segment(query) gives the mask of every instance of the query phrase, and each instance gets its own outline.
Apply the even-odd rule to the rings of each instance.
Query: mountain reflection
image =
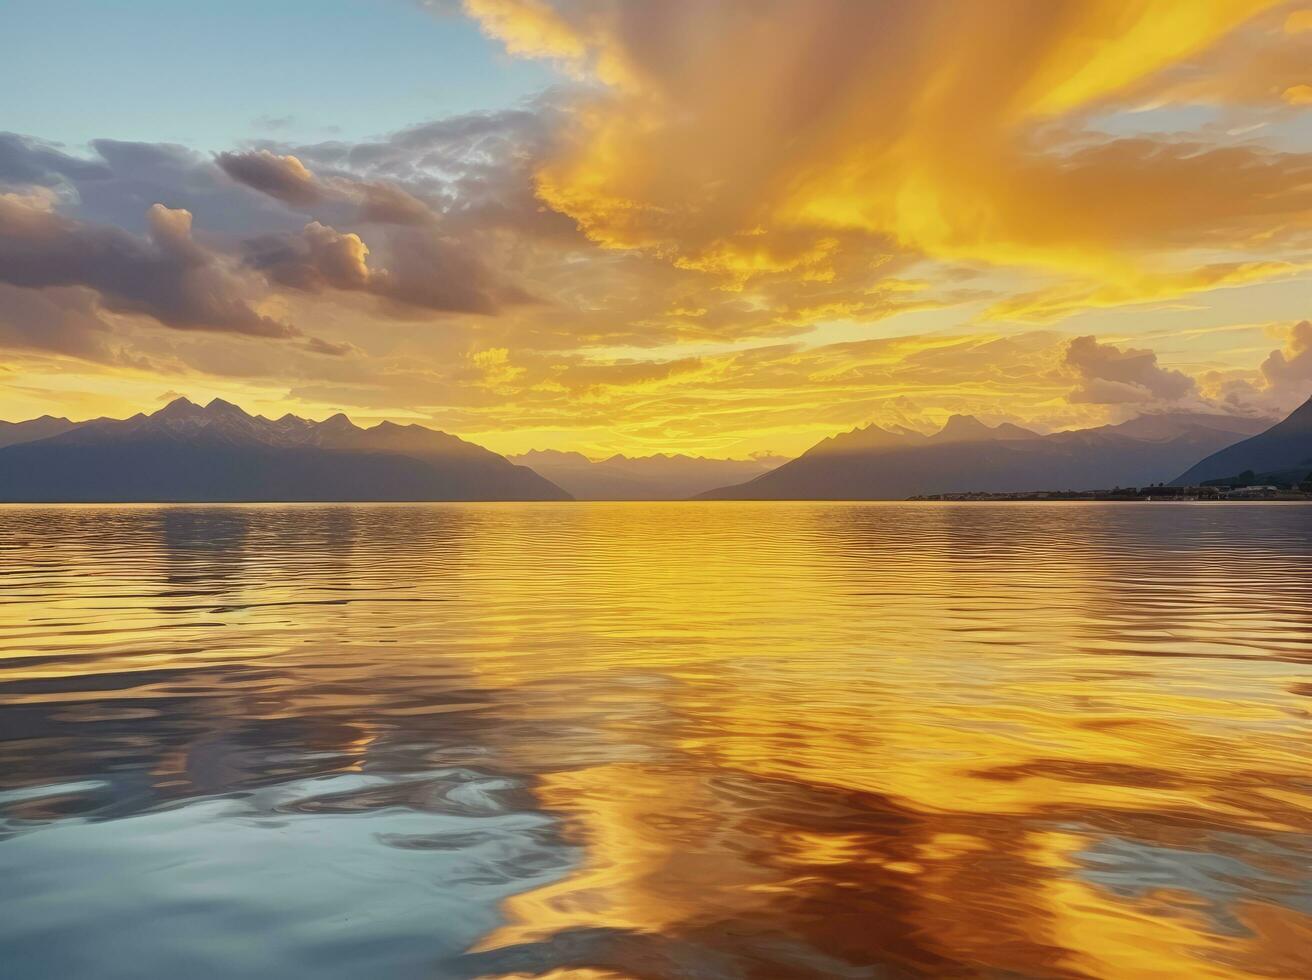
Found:
[[[70,974],[94,961],[103,977],[151,974],[482,977],[1299,976],[1312,966],[1312,798],[1308,662],[1312,657],[1312,524],[1299,506],[725,504],[0,508],[0,873],[0,939],[19,977]],[[132,959],[98,958],[137,939]],[[171,940],[147,942],[163,921]]]

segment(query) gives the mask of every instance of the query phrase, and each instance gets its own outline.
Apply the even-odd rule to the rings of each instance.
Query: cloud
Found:
[[[1280,389],[1295,388],[1302,392],[1312,386],[1312,322],[1303,319],[1291,328],[1286,349],[1273,351],[1261,365],[1261,372],[1270,388]]]
[[[231,180],[208,155],[201,154],[179,145],[98,139],[91,141],[91,157],[76,157],[59,150],[57,157],[37,151],[53,147],[31,137],[16,137],[9,148],[20,143],[21,162],[31,186],[40,185],[54,189],[61,210],[71,217],[91,223],[111,225],[136,234],[149,231],[145,208],[153,202],[190,211],[209,235],[250,234],[252,229],[275,230],[299,226],[299,222],[282,205]]]
[[[329,289],[367,293],[388,302],[392,315],[411,316],[417,311],[490,315],[505,305],[530,302],[528,295],[498,281],[476,257],[434,228],[403,228],[388,238],[393,268],[372,268],[369,262],[370,249],[358,234],[343,231],[312,221],[298,235],[269,236],[247,242],[248,262],[278,284],[308,293]]]
[[[52,211],[35,209],[10,200],[0,199],[0,281],[27,288],[82,286],[97,292],[101,306],[110,312],[146,315],[171,328],[221,331],[264,337],[291,337],[299,333],[293,326],[256,312],[245,297],[251,287],[221,257],[198,244],[191,236],[191,213],[154,204],[148,210],[149,236],[143,239],[116,228],[82,223]]]
[[[902,255],[1030,269],[1112,284],[1118,294],[1136,302],[1138,284],[1172,271],[1167,258],[1207,242],[1266,250],[1304,235],[1312,200],[1312,155],[1148,138],[1109,138],[1083,128],[1090,113],[1136,108],[1162,72],[1205,56],[1270,3],[1223,4],[1090,2],[1056,7],[1044,0],[993,5],[957,3],[865,4],[836,0],[762,5],[748,0],[710,4],[689,0],[652,4],[526,0],[467,0],[466,9],[513,54],[550,58],[597,85],[574,95],[534,171],[538,196],[602,248],[634,250],[705,275],[709,288],[740,287],[782,276],[849,289],[868,286],[872,266]]]
[[[51,185],[67,180],[93,180],[109,177],[110,169],[98,161],[80,159],[64,152],[55,144],[9,132],[0,132],[0,183]]]
[[[579,363],[567,366],[556,374],[554,380],[577,396],[596,393],[608,388],[642,388],[695,372],[703,366],[703,360],[697,356],[668,361],[641,361],[626,359],[604,364]]]
[[[244,153],[226,152],[217,154],[215,159],[221,169],[238,182],[290,204],[297,205],[314,204],[322,199],[323,193],[314,176],[294,155],[280,156],[264,149]]]
[[[296,236],[270,237],[249,242],[252,264],[263,271],[274,281],[296,289],[313,292],[329,288],[345,290],[369,290],[371,284],[386,278],[386,272],[376,272],[367,265],[369,249],[357,234],[343,233],[317,222],[311,222]]]
[[[1288,92],[1308,80],[1309,42],[1300,23],[1309,11],[1296,9],[1297,4],[1274,4],[1268,11],[1243,24],[1227,38],[1198,57],[1169,68],[1143,88],[1141,99],[1149,105],[1163,105],[1182,102],[1227,107],[1252,107],[1282,111],[1279,102],[1292,103]]]
[[[1209,290],[1238,287],[1268,281],[1292,278],[1306,273],[1309,264],[1283,261],[1217,263],[1175,272],[1141,274],[1120,282],[1096,282],[1074,281],[1036,291],[1016,294],[991,304],[982,317],[987,320],[1004,320],[1035,323],[1049,323],[1092,309],[1169,300]]]
[[[264,148],[241,153],[229,152],[217,154],[215,158],[220,168],[237,182],[295,207],[304,209],[329,203],[348,206],[356,220],[368,223],[414,225],[427,224],[436,220],[436,216],[427,204],[395,184],[382,181],[369,181],[339,174],[321,180],[293,154],[280,155]]]
[[[99,140],[92,143],[96,159],[81,160],[34,139],[14,137],[0,144],[0,153],[18,190],[8,195],[8,203],[48,212],[47,224],[63,226],[65,243],[97,241],[102,255],[85,254],[80,274],[25,276],[24,282],[81,281],[103,293],[105,310],[153,314],[168,326],[279,333],[272,319],[240,315],[257,297],[266,297],[269,283],[304,293],[343,290],[375,294],[389,317],[413,318],[431,313],[489,315],[530,301],[530,292],[507,275],[491,273],[486,251],[502,246],[491,239],[496,223],[476,216],[474,199],[459,201],[455,217],[440,224],[433,204],[418,195],[435,195],[434,184],[416,180],[408,188],[381,176],[387,168],[354,172],[323,164],[326,174],[316,174],[293,154],[267,148],[207,158],[179,146]],[[443,179],[473,182],[457,160],[487,162],[491,155],[515,156],[495,123],[470,120],[399,133],[395,142],[450,168]],[[164,203],[187,202],[215,221],[208,244],[185,253],[176,238],[157,244],[160,222],[142,218],[140,200],[153,198]],[[147,258],[162,263],[169,246],[196,289],[176,289],[172,301],[144,296],[154,275],[143,268]],[[257,244],[255,263],[231,262],[222,246],[237,246],[232,233]],[[290,208],[312,207],[324,217],[294,233],[289,226]],[[389,267],[371,271],[365,262],[365,238],[375,238]],[[524,193],[516,207],[538,212],[527,175],[521,174]],[[444,155],[434,142],[447,138],[474,142]],[[338,232],[328,218],[361,228]],[[203,296],[209,296],[209,311],[194,308]],[[506,188],[494,194],[504,209]],[[174,280],[158,278],[160,292]],[[114,262],[132,267],[128,276]]]
[[[348,342],[332,342],[316,337],[310,337],[301,342],[302,349],[311,353],[334,357],[343,357],[360,353],[359,348]]]
[[[33,290],[0,283],[0,347],[10,350],[42,351],[105,363],[114,362],[116,354],[113,329],[102,317],[96,305],[94,294],[87,290],[70,288]]]
[[[356,185],[360,196],[358,218],[361,222],[408,225],[421,225],[433,222],[436,217],[428,205],[396,185],[380,182],[362,183]]]
[[[1155,353],[1151,350],[1128,348],[1122,349],[1110,344],[1101,344],[1092,336],[1081,336],[1070,341],[1065,350],[1064,365],[1077,379],[1077,387],[1068,396],[1068,400],[1075,403],[1108,404],[1140,404],[1156,402],[1176,402],[1196,392],[1195,380],[1182,372],[1161,367]]]
[[[560,124],[563,110],[553,97],[544,95],[527,108],[453,116],[400,130],[383,140],[355,143],[336,141],[288,147],[270,144],[267,149],[294,154],[325,181],[341,188],[344,196],[357,204],[359,220],[417,223],[419,203],[446,224],[448,233],[507,231],[537,239],[581,241],[572,220],[545,207],[536,195],[534,169]]]
[[[513,54],[551,59],[584,83],[555,96],[550,136],[533,143],[533,180],[539,199],[604,250],[632,252],[688,273],[689,307],[717,307],[733,320],[725,291],[756,295],[729,330],[742,337],[761,308],[795,311],[770,325],[797,331],[828,319],[878,320],[887,305],[862,303],[873,282],[912,266],[960,264],[1042,273],[1053,280],[1052,294],[1016,300],[1016,319],[1050,321],[1082,310],[1172,299],[1231,269],[1225,285],[1259,282],[1287,268],[1279,251],[1307,244],[1312,202],[1312,153],[1275,151],[1251,141],[1227,147],[1177,135],[1114,136],[1092,128],[1090,118],[1138,112],[1145,100],[1169,101],[1192,67],[1223,50],[1253,53],[1282,22],[1261,16],[1266,3],[1085,3],[1054,8],[1043,0],[1019,0],[1000,8],[933,0],[921,4],[781,3],[675,1],[653,4],[531,0],[468,0],[465,9]],[[1285,112],[1279,92],[1270,92],[1265,106]],[[1204,273],[1197,273],[1201,248],[1210,249]]]
[[[399,228],[389,239],[389,287],[380,294],[397,304],[422,309],[490,315],[506,307],[532,304],[536,300],[526,289],[505,281],[491,270],[476,250],[470,248],[458,238],[446,236],[437,228]]]

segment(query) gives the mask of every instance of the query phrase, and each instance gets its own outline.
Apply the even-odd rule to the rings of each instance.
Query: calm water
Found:
[[[275,977],[1297,977],[1312,973],[1312,507],[1272,505],[890,505],[692,504],[0,508],[0,971],[6,978]]]

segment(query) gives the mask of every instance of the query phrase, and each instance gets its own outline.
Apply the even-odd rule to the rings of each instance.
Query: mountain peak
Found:
[[[235,414],[245,417],[249,417],[246,412],[236,405],[220,398],[214,397],[205,407],[206,411],[212,413]]]
[[[201,407],[184,396],[180,396],[167,403],[164,407],[153,413],[153,417],[167,418],[178,417],[192,414]]]
[[[934,437],[941,439],[963,439],[976,438],[991,434],[991,428],[972,415],[952,414]]]
[[[1009,422],[1004,422],[996,426],[993,431],[1001,437],[1009,439],[1039,439],[1043,437],[1037,432]]]
[[[335,433],[339,433],[352,431],[357,428],[351,420],[344,413],[338,412],[319,423],[317,427],[322,430]]]
[[[1015,424],[1005,422],[995,426],[990,426],[972,415],[953,414],[932,438],[937,441],[961,442],[966,441],[999,441],[1041,438],[1038,434]]]
[[[912,430],[895,431],[881,427],[873,422],[822,440],[807,451],[807,455],[821,455],[861,453],[899,448],[923,440],[924,436]]]

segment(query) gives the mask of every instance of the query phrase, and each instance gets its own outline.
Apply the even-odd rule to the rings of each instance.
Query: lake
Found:
[[[0,971],[6,978],[473,977],[635,978],[988,977],[1291,977],[1312,974],[1312,507],[1274,504],[845,504],[729,503],[0,507]]]

